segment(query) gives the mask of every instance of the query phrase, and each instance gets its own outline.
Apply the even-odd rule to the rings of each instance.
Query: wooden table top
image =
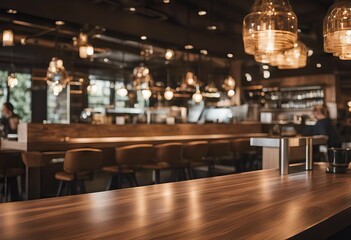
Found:
[[[7,239],[285,239],[289,238],[304,239],[321,239],[340,230],[351,223],[351,174],[328,174],[323,170],[317,169],[311,172],[301,172],[288,175],[280,176],[277,170],[267,170],[182,182],[156,185],[112,191],[23,202],[0,204],[0,239]]]

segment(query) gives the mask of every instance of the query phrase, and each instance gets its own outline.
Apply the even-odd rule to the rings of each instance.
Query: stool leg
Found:
[[[4,192],[5,202],[7,202],[8,194],[8,179],[6,176],[4,179]]]
[[[155,182],[156,184],[160,184],[160,171],[161,170],[157,169],[155,171]]]
[[[71,186],[71,193],[72,195],[76,195],[77,193],[77,181],[75,180],[70,184]]]
[[[57,197],[59,197],[61,193],[63,185],[63,181],[60,181],[58,190],[56,196]]]
[[[112,173],[109,178],[108,183],[106,189],[106,191],[111,190],[113,180],[114,176]]]
[[[79,193],[83,194],[87,192],[86,190],[85,183],[83,180],[81,182],[80,180],[79,187],[80,188],[79,191],[80,189]]]
[[[137,181],[136,174],[134,171],[132,174],[132,177],[136,187],[139,186]]]
[[[70,184],[71,186],[70,182],[65,182],[65,195],[69,195],[70,193],[70,189],[71,188]]]

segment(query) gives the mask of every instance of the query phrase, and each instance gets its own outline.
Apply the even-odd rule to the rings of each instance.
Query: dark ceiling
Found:
[[[54,28],[54,20],[62,20],[66,22],[62,29],[66,31],[60,38],[62,42],[69,44],[73,35],[78,33],[82,28],[94,33],[100,33],[105,37],[111,37],[111,39],[122,39],[140,42],[140,36],[145,35],[148,39],[142,43],[165,48],[183,50],[184,45],[188,42],[194,45],[192,52],[197,53],[202,49],[206,49],[211,56],[226,58],[227,53],[233,53],[236,60],[243,60],[250,62],[252,57],[244,54],[242,38],[242,23],[243,19],[250,9],[254,0],[171,0],[167,5],[161,0],[49,0],[0,0],[0,7],[1,11],[0,20],[1,24],[4,28],[10,25],[22,35],[32,35],[49,28]],[[334,0],[292,0],[291,4],[298,17],[299,27],[301,29],[300,38],[307,46],[314,51],[314,57],[332,59],[332,57],[323,52],[322,22],[325,15]],[[94,46],[118,50],[122,48],[121,44],[115,41],[111,41],[101,38],[94,38]],[[133,49],[133,45],[123,44],[123,48],[127,48],[128,52],[138,54],[138,47]],[[35,26],[25,26],[12,21],[17,19],[37,25]],[[19,12],[15,15],[6,14],[6,9],[15,9]],[[40,37],[43,41],[53,39],[54,34]],[[208,15],[202,16],[198,15],[198,10],[206,10]],[[217,30],[211,31],[206,28],[212,25],[216,26]],[[0,48],[0,58],[5,50]],[[131,12],[129,8],[135,8],[136,12]],[[101,27],[96,30],[96,26]],[[102,27],[106,31],[101,31]]]

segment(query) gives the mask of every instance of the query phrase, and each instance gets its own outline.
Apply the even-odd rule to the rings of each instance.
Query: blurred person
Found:
[[[340,135],[333,124],[332,123],[331,119],[329,117],[329,112],[326,106],[322,105],[316,105],[313,110],[313,113],[314,117],[317,121],[313,128],[312,133],[314,135],[324,135],[328,136],[328,147],[340,148],[342,144],[342,140]]]
[[[2,116],[0,119],[0,123],[3,127],[2,132],[2,136],[5,137],[9,134],[17,134],[17,130],[19,123],[20,118],[15,112],[14,114],[14,109],[13,105],[9,102],[7,102],[3,104],[2,109]]]

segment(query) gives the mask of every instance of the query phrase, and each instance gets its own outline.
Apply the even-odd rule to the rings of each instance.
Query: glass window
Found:
[[[105,108],[109,106],[110,106],[110,102],[111,88],[110,90],[111,85],[110,81],[98,80],[90,80],[90,84],[88,87],[88,102],[89,108],[92,108],[94,112],[100,112],[104,114],[105,112]]]
[[[18,80],[18,85],[10,89],[10,101],[14,106],[15,111],[21,118],[21,122],[31,122],[31,74],[23,73],[15,73]],[[1,105],[6,102],[7,90],[7,81],[8,71],[0,71],[0,80],[1,78],[0,84],[1,88],[0,95],[0,101]]]

